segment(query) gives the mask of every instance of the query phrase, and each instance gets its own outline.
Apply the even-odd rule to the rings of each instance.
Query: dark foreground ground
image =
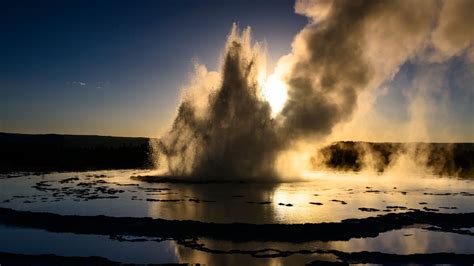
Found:
[[[389,214],[361,219],[350,219],[339,222],[311,224],[253,224],[235,223],[225,224],[145,218],[125,218],[102,216],[81,216],[22,211],[0,208],[0,223],[20,227],[41,229],[53,232],[68,232],[78,234],[88,234],[107,235],[119,241],[146,241],[146,238],[140,239],[140,237],[152,237],[162,239],[172,239],[185,247],[215,254],[246,254],[257,258],[272,257],[284,257],[296,254],[332,254],[340,261],[334,264],[346,265],[352,263],[384,263],[405,264],[412,263],[423,264],[442,263],[471,265],[474,261],[474,255],[447,253],[417,254],[401,255],[372,252],[346,252],[335,250],[303,250],[283,251],[275,249],[255,250],[245,250],[235,249],[229,250],[208,248],[196,242],[199,237],[236,241],[258,240],[263,241],[283,241],[296,243],[313,240],[345,240],[355,237],[366,237],[375,236],[383,232],[416,224],[422,224],[435,230],[473,235],[470,231],[461,228],[474,227],[474,213],[445,214],[415,211],[406,213]],[[72,265],[120,265],[120,263],[97,257],[68,257],[52,255],[19,255],[0,252],[0,262],[7,264],[24,264],[47,265],[53,264]],[[322,261],[312,261],[309,265],[329,264]],[[132,240],[122,235],[133,235],[139,237]]]
[[[394,213],[359,219],[347,219],[340,222],[293,224],[260,224],[238,223],[214,223],[195,221],[126,217],[91,216],[62,215],[49,213],[21,211],[5,208],[0,208],[0,223],[7,225],[42,229],[54,232],[69,232],[81,234],[114,235],[121,235],[130,234],[136,236],[170,238],[179,240],[206,237],[222,240],[239,241],[281,241],[299,243],[315,240],[325,241],[348,240],[352,238],[375,237],[380,233],[403,228],[410,225],[421,224],[428,226],[430,230],[437,230],[447,232],[452,232],[473,235],[470,231],[461,229],[474,227],[474,213],[439,213],[419,211],[414,211],[403,213]]]
[[[23,171],[76,171],[137,168],[152,168],[153,164],[150,159],[149,138],[64,135],[51,134],[41,135],[0,133],[0,172]],[[474,177],[474,143],[382,143],[360,142],[336,142],[317,151],[323,167],[343,171],[358,171],[367,166],[367,158],[371,159],[373,165],[377,171],[382,172],[400,156],[410,156],[418,165],[427,167],[435,174],[457,175],[464,177]],[[322,166],[314,164],[315,168]]]
[[[464,255],[449,253],[421,254],[402,255],[388,254],[376,252],[356,252],[350,253],[337,251],[325,251],[320,253],[332,254],[335,255],[341,260],[340,262],[314,261],[306,265],[346,265],[362,263],[383,264],[397,265],[402,264],[419,264],[426,265],[438,264],[461,265],[471,265],[474,261],[474,255]],[[100,257],[71,257],[52,255],[20,255],[0,252],[0,259],[4,265],[130,265],[113,261]],[[201,265],[199,264],[178,264],[146,264],[149,265],[158,265],[162,266],[167,265]]]

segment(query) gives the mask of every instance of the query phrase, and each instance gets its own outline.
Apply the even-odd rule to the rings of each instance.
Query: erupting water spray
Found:
[[[472,38],[464,39],[458,48],[454,42],[440,44],[439,40],[450,40],[450,31],[445,31],[447,19],[463,28],[472,15],[452,20],[451,10],[473,10],[472,1],[457,0],[449,1],[411,1],[405,0],[383,1],[333,1],[319,0],[311,1],[299,0],[295,6],[296,12],[310,18],[308,25],[296,36],[292,46],[292,52],[280,59],[274,73],[265,78],[265,51],[259,43],[252,46],[249,28],[239,34],[237,26],[233,26],[226,45],[220,72],[209,72],[203,67],[197,67],[203,77],[185,93],[170,132],[159,140],[158,147],[160,166],[165,167],[170,175],[221,179],[274,178],[290,174],[297,178],[299,170],[302,174],[311,163],[300,162],[311,158],[310,153],[333,131],[335,126],[351,120],[353,113],[357,110],[361,93],[374,90],[397,73],[401,65],[411,59],[424,57],[428,60],[446,60],[465,51],[468,56],[472,55]]]

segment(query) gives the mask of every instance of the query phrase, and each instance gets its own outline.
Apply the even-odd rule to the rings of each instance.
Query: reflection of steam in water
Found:
[[[293,265],[304,265],[313,260],[331,261],[335,261],[336,257],[331,254],[295,254],[288,256],[278,256],[274,257],[258,258],[248,254],[238,254],[239,250],[246,251],[250,251],[261,250],[270,247],[284,252],[288,250],[300,250],[297,244],[285,243],[276,243],[248,242],[240,243],[208,239],[200,239],[197,243],[202,244],[207,248],[218,251],[224,251],[215,253],[202,251],[185,247],[175,243],[175,254],[180,262],[201,263],[207,265]],[[258,255],[273,254],[278,254],[278,252],[269,251],[260,253]],[[231,250],[238,251],[226,253],[225,251],[231,251]]]
[[[180,262],[197,262],[206,265],[257,265],[261,266],[268,265],[304,265],[314,260],[329,261],[336,261],[336,256],[329,254],[323,254],[305,255],[297,254],[286,257],[266,258],[255,258],[249,255],[241,254],[214,254],[190,249],[177,245],[175,249],[176,254]],[[214,245],[221,245],[221,243],[217,243]]]
[[[424,206],[444,213],[461,212],[469,212],[474,210],[469,200],[469,194],[463,195],[461,191],[473,193],[473,189],[469,187],[469,180],[435,177],[421,177],[417,175],[391,176],[386,175],[352,174],[340,174],[328,173],[318,177],[311,181],[301,182],[273,183],[191,184],[169,184],[170,192],[177,193],[147,197],[166,200],[181,199],[177,202],[150,202],[148,206],[148,214],[152,217],[177,220],[194,220],[206,222],[227,223],[237,222],[252,223],[307,223],[334,222],[352,218],[361,218],[394,212],[406,212],[414,209],[423,210]],[[365,212],[359,208],[373,208],[379,210],[374,212]],[[420,201],[427,204],[420,205]]]
[[[405,255],[419,253],[445,253],[454,252],[462,254],[474,254],[470,248],[474,245],[474,240],[471,236],[452,233],[436,232],[415,228],[408,228],[383,233],[373,238],[362,238],[345,241],[314,241],[302,243],[272,242],[236,242],[208,239],[199,239],[198,243],[215,252],[207,252],[186,247],[174,243],[175,254],[180,262],[204,263],[208,265],[303,265],[314,260],[329,261],[334,261],[338,258],[330,253],[324,255],[324,251],[335,250],[346,252],[357,252],[366,251]],[[272,258],[257,258],[251,255],[238,253],[244,251],[255,251],[273,248],[274,251],[261,252],[256,255],[273,254],[278,255],[287,252],[296,252],[291,255]],[[306,254],[298,254],[302,250],[307,250]]]
[[[257,185],[249,184],[233,184],[229,185],[223,184],[189,185],[181,185],[173,186],[172,189],[177,191],[180,195],[164,195],[159,198],[166,199],[181,199],[182,201],[170,203],[152,204],[149,209],[150,216],[163,218],[164,217],[173,219],[207,221],[224,223],[253,221],[251,223],[268,223],[274,217],[273,204],[258,204],[262,202],[272,202],[275,188],[278,186],[270,183]],[[199,202],[193,201],[198,200]]]

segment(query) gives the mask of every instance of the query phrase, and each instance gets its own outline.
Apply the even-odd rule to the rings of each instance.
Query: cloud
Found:
[[[81,85],[79,86],[84,86],[87,84],[85,82],[77,81],[72,81],[72,84]]]

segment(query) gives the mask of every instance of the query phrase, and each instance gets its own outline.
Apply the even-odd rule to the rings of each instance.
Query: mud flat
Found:
[[[383,232],[417,224],[433,226],[442,231],[452,232],[462,228],[474,227],[474,213],[463,213],[451,214],[416,211],[404,213],[395,213],[360,219],[349,219],[334,223],[300,224],[281,224],[207,223],[196,221],[166,220],[162,219],[124,217],[62,215],[49,213],[21,211],[5,208],[0,208],[0,223],[20,227],[27,227],[47,230],[54,232],[68,232],[82,234],[113,235],[128,235],[162,237],[178,239],[198,237],[205,237],[235,241],[250,241],[254,240],[271,241],[303,242],[314,240],[328,241],[337,240],[346,240],[359,237],[374,237]]]
[[[316,252],[323,254],[333,254],[340,260],[333,262],[316,260],[305,265],[348,265],[352,263],[408,263],[437,264],[441,263],[456,264],[472,264],[474,261],[474,255],[470,255],[447,253],[421,254],[400,255],[375,252],[358,252],[350,253],[333,250]],[[95,265],[124,265],[123,263],[112,261],[102,257],[88,257],[66,256],[62,256],[50,254],[44,255],[29,255],[0,252],[0,261],[6,265]],[[149,265],[171,266],[174,265],[201,265],[199,264],[177,263],[169,263],[164,264],[146,264]]]

